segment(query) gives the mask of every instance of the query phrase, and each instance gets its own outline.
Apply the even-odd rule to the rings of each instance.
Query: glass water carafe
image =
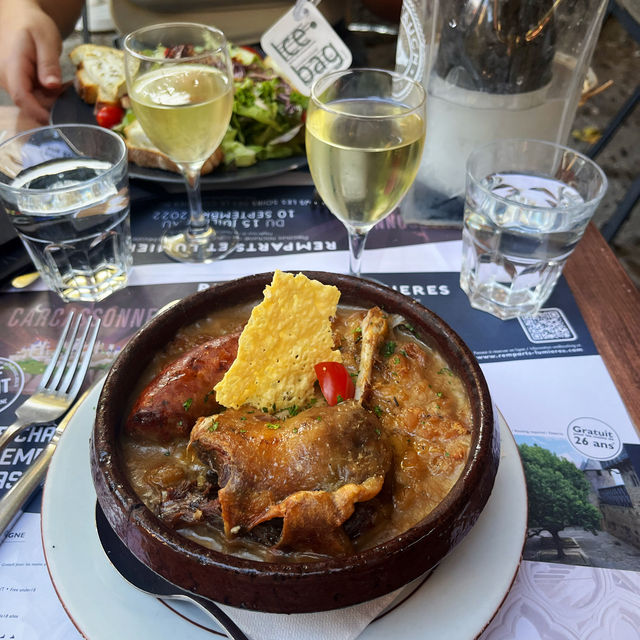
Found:
[[[413,77],[420,77],[427,91],[427,132],[423,158],[415,184],[402,205],[403,214],[408,220],[438,217],[437,211],[464,193],[466,159],[475,148],[493,140],[518,137],[532,138],[566,144],[607,4],[606,0],[403,0],[395,67]]]

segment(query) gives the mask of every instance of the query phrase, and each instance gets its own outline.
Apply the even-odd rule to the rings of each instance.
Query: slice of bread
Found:
[[[174,172],[180,172],[179,167],[167,156],[154,146],[145,133],[138,120],[134,120],[132,123],[125,127],[123,132],[128,150],[129,161],[139,166],[144,167],[168,170]],[[211,172],[222,162],[224,155],[220,146],[204,163],[201,173],[203,175]]]
[[[71,60],[77,68],[74,85],[79,96],[84,102],[96,105],[96,110],[105,105],[120,105],[124,108],[129,107],[124,66],[124,53],[120,50],[110,47],[91,44],[83,44],[74,48],[69,54]],[[145,133],[138,121],[134,120],[131,124],[127,125],[122,132],[128,149],[129,161],[139,166],[166,170],[179,173],[180,171],[176,163],[154,146]],[[224,157],[222,149],[218,148],[205,162],[201,174],[210,173],[221,163]]]
[[[69,55],[71,60],[77,69],[74,80],[74,85],[78,94],[82,100],[90,104],[97,104],[98,106],[119,104],[120,98],[126,94],[126,83],[124,67],[124,53],[120,50],[110,47],[91,44],[83,44],[74,48]]]

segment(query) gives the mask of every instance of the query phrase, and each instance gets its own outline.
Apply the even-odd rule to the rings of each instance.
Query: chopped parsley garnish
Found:
[[[295,427],[292,429],[293,433],[298,433],[298,429],[299,428]]]
[[[248,431],[245,429],[240,429],[239,432],[241,433],[245,433]]]
[[[407,330],[414,335],[417,335],[417,333],[414,327],[410,324],[406,322],[403,322],[400,326],[405,328]]]
[[[188,398],[182,405],[185,411],[188,411],[190,408],[192,404],[192,398]]]
[[[263,407],[262,410],[264,413],[268,413],[268,411],[269,411],[267,407]]]
[[[247,417],[245,416],[241,416],[241,418],[239,418],[243,421],[246,421],[247,419]]]
[[[447,367],[443,367],[436,373],[440,375],[445,374],[451,376],[453,376],[454,375],[452,371]]]
[[[316,416],[316,421],[322,421],[322,417],[320,416]]]
[[[177,426],[181,426],[183,425],[183,421],[181,420],[180,419],[177,423]]]
[[[293,405],[287,408],[289,415],[289,416],[293,417],[297,415],[298,414],[300,410],[299,409],[296,405]]]
[[[377,417],[381,417],[381,416],[383,413],[383,411],[379,405],[376,405],[373,409],[374,412]]]
[[[393,360],[393,363],[397,365],[398,364],[400,363],[400,358],[397,356],[395,356]]]
[[[208,431],[211,432],[217,431],[219,426],[219,422],[218,421],[214,421],[208,428]]]
[[[383,346],[382,351],[382,355],[387,358],[391,356],[395,352],[396,346],[396,342],[392,341],[387,341]]]
[[[279,429],[281,425],[280,424],[272,423],[266,423],[266,428],[273,430]]]
[[[337,395],[336,404],[339,404],[343,402],[344,400],[344,398],[339,394]]]
[[[440,398],[443,396],[443,393],[439,391],[436,394],[437,397]]]
[[[401,349],[400,352],[404,357],[408,357],[408,355],[405,349]]]
[[[207,403],[210,396],[215,393],[213,389],[212,389],[204,395],[204,402]]]
[[[378,436],[382,435],[381,434],[381,430],[378,428],[376,428],[375,431]]]

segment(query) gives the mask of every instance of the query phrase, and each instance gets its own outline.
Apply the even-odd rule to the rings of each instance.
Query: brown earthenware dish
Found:
[[[126,477],[118,444],[118,436],[130,405],[132,389],[156,352],[171,340],[179,329],[217,310],[252,300],[259,301],[265,286],[271,282],[272,274],[260,274],[221,284],[186,298],[151,321],[137,333],[122,351],[108,374],[99,402],[91,449],[91,468],[99,503],[112,527],[127,546],[141,561],[170,581],[192,592],[229,605],[261,611],[287,613],[329,610],[365,601],[390,592],[431,569],[461,541],[476,521],[491,493],[499,461],[499,434],[486,382],[475,358],[458,336],[437,316],[412,299],[373,282],[348,276],[320,272],[306,272],[308,277],[337,286],[341,292],[341,304],[367,306],[377,305],[387,312],[400,314],[415,328],[421,339],[441,353],[450,367],[463,381],[471,401],[473,429],[469,458],[460,477],[448,495],[421,523],[387,542],[350,556],[300,563],[270,563],[236,557],[205,548],[183,537],[161,522],[138,498]]]

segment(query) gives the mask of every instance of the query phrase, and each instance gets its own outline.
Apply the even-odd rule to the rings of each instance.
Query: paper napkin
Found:
[[[221,607],[248,636],[252,640],[352,640],[358,637],[368,625],[372,621],[392,603],[402,590],[394,592],[365,603],[327,612],[300,614],[280,614],[258,613],[225,606]]]

